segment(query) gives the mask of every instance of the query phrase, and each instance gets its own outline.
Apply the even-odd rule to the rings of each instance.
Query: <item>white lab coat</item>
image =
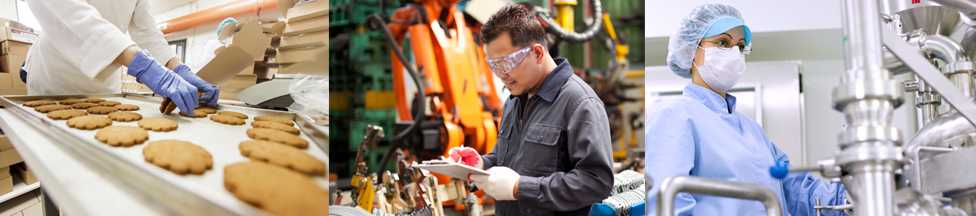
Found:
[[[42,29],[40,37],[30,49],[27,66],[28,76],[28,94],[32,95],[120,93],[124,66],[112,63],[127,46],[136,45],[149,52],[160,64],[164,64],[176,55],[169,46],[148,10],[148,0],[35,0],[27,1]]]

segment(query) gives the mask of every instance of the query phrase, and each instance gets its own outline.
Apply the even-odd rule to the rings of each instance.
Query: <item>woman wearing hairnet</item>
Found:
[[[815,215],[814,205],[840,205],[845,203],[844,187],[838,183],[832,183],[807,173],[792,174],[781,180],[773,178],[767,170],[777,163],[789,163],[787,155],[768,139],[761,128],[755,121],[735,112],[736,98],[727,92],[734,86],[745,70],[744,53],[751,42],[751,32],[736,8],[722,4],[706,4],[695,9],[684,19],[678,32],[669,39],[667,62],[671,70],[681,76],[692,80],[683,90],[683,97],[661,103],[650,109],[645,143],[646,175],[653,180],[653,187],[648,190],[647,213],[652,216],[656,210],[656,192],[662,181],[672,176],[696,176],[728,181],[747,182],[764,186],[778,195],[787,212],[794,216],[805,215]],[[761,202],[729,198],[681,193],[675,199],[675,212],[681,215],[765,215],[765,210]],[[829,210],[822,212],[826,215],[843,213]]]

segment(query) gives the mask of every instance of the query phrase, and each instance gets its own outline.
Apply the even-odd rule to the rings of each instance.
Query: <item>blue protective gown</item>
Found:
[[[646,175],[655,181],[647,193],[647,215],[655,215],[657,189],[666,178],[676,176],[694,176],[753,183],[765,186],[778,195],[787,213],[794,216],[815,215],[816,200],[820,200],[821,205],[839,205],[845,202],[844,188],[842,184],[830,182],[807,173],[793,173],[782,180],[774,179],[767,170],[776,163],[789,163],[788,156],[766,137],[761,127],[753,120],[734,112],[736,99],[731,94],[724,98],[711,90],[694,84],[690,84],[683,89],[683,97],[664,101],[649,108],[645,143]],[[681,215],[766,215],[761,202],[694,194],[680,193],[676,199],[675,212]],[[843,213],[829,210],[821,212],[825,215],[838,215]]]

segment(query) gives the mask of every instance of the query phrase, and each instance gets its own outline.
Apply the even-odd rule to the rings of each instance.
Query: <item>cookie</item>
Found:
[[[287,132],[295,135],[299,135],[300,133],[299,129],[281,123],[270,121],[254,121],[251,125],[255,128],[264,128],[277,130]]]
[[[312,178],[290,170],[265,163],[252,161],[235,163],[224,167],[224,187],[236,197],[241,200],[266,211],[273,215],[328,215],[328,193],[317,184]]]
[[[195,118],[202,118],[207,116],[207,114],[205,111],[197,109],[196,109],[190,114],[189,114],[181,112],[180,114],[184,116]]]
[[[109,106],[95,106],[87,109],[87,112],[93,114],[108,114],[117,111],[117,109],[113,107]]]
[[[87,115],[87,112],[84,110],[72,109],[69,109],[65,110],[60,110],[54,111],[47,113],[47,116],[52,119],[57,120],[64,120],[69,119],[75,117]]]
[[[91,130],[100,128],[108,126],[112,124],[112,120],[108,118],[103,116],[98,116],[87,115],[75,117],[68,119],[67,124],[68,126],[73,128],[87,130]]]
[[[225,115],[234,117],[247,120],[246,119],[249,117],[247,115],[239,112],[229,111],[219,111],[215,114],[221,115]]]
[[[58,101],[59,104],[66,105],[72,105],[78,103],[87,102],[83,99],[65,99]]]
[[[176,121],[170,119],[159,117],[153,118],[148,118],[140,120],[138,124],[141,128],[154,131],[161,132],[172,131],[177,129],[178,125]]]
[[[271,121],[280,123],[285,124],[289,126],[294,126],[294,122],[291,117],[286,116],[266,115],[260,115],[262,116],[258,116],[254,117],[255,121]]]
[[[210,118],[212,121],[224,124],[233,125],[243,125],[246,121],[243,119],[228,115],[216,114],[215,115],[211,115]]]
[[[89,109],[87,108],[98,106],[98,104],[86,102],[82,102],[78,103],[75,103],[71,105],[70,106],[75,109]]]
[[[35,106],[35,110],[42,113],[46,113],[54,111],[61,110],[71,109],[71,107],[66,105],[54,104],[50,104],[52,105],[44,105],[36,107]]]
[[[146,161],[160,167],[181,175],[188,174],[201,174],[212,167],[213,163],[211,154],[203,148],[195,144],[186,141],[174,140],[161,140],[148,143],[143,150],[143,154]]]
[[[164,98],[160,105],[160,109],[159,107],[160,112],[164,114],[168,114],[177,108],[176,104],[172,102],[172,100],[168,98]]]
[[[251,159],[283,167],[306,174],[311,175],[319,176],[324,174],[325,167],[323,162],[313,157],[302,150],[297,149],[277,143],[258,140],[249,140],[240,143],[239,148],[242,155]]]
[[[104,101],[97,103],[100,106],[107,106],[111,107],[114,106],[119,105],[122,103],[115,101],[111,101],[107,100],[105,101]]]
[[[40,106],[47,105],[57,104],[57,102],[49,100],[43,99],[41,100],[39,100],[31,101],[23,103],[24,106],[31,107],[36,107]]]
[[[84,99],[85,102],[92,103],[98,103],[106,101],[105,99],[97,98],[88,98]]]
[[[136,111],[140,109],[139,106],[130,104],[120,104],[114,106],[117,110],[124,111]]]
[[[113,146],[119,146],[126,147],[140,144],[148,140],[149,134],[146,130],[138,127],[128,126],[111,126],[98,130],[95,135],[96,139],[106,144]]]
[[[202,106],[194,110],[199,110],[207,114],[213,114],[217,113],[218,109],[214,107]]]
[[[271,129],[261,128],[251,128],[246,131],[246,133],[250,138],[254,139],[274,142],[284,144],[295,147],[303,149],[307,148],[308,142],[300,137],[286,132]]]
[[[126,122],[141,120],[142,119],[142,115],[138,113],[134,112],[126,111],[117,111],[119,112],[114,112],[110,113],[107,117],[110,119],[115,121]]]

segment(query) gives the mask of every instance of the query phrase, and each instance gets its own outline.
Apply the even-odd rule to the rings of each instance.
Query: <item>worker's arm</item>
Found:
[[[566,133],[566,137],[569,159],[573,164],[572,170],[565,172],[556,172],[543,177],[521,176],[517,185],[518,190],[516,196],[521,206],[536,206],[557,211],[566,211],[579,209],[601,201],[610,195],[613,179],[611,156],[611,143],[609,125],[605,110],[598,98],[594,97],[582,100],[570,117]]]
[[[168,68],[172,70],[182,63],[176,56],[174,51],[169,45],[160,29],[157,28],[155,20],[148,9],[148,1],[144,0],[138,0],[128,29],[132,39],[140,47],[147,50],[151,55]]]
[[[840,182],[831,182],[813,175],[808,172],[789,174],[783,181],[783,190],[786,201],[785,206],[788,211],[791,215],[818,215],[814,207],[819,199],[820,205],[829,206],[835,206],[844,205],[846,201],[845,188]],[[789,164],[789,159],[787,155],[779,149],[775,143],[767,142],[773,152],[777,162],[783,164]],[[825,210],[819,215],[846,215],[843,211],[837,211]]]
[[[40,24],[44,28],[42,37],[48,38],[49,46],[55,48],[67,58],[68,63],[80,68],[82,73],[93,79],[103,79],[108,77],[99,73],[109,66],[123,66],[121,65],[112,65],[127,48],[135,44],[132,40],[115,26],[101,17],[97,10],[82,0],[46,0],[42,1],[27,1],[33,13]]]
[[[680,106],[676,103],[662,102],[653,107],[648,107],[645,143],[645,175],[653,183],[651,187],[647,189],[646,215],[654,215],[656,211],[657,192],[665,179],[676,176],[690,176],[695,164],[696,146],[694,135],[694,130],[689,114],[684,111],[685,107]],[[682,215],[691,215],[697,202],[691,194],[680,192],[674,200],[675,213]]]

